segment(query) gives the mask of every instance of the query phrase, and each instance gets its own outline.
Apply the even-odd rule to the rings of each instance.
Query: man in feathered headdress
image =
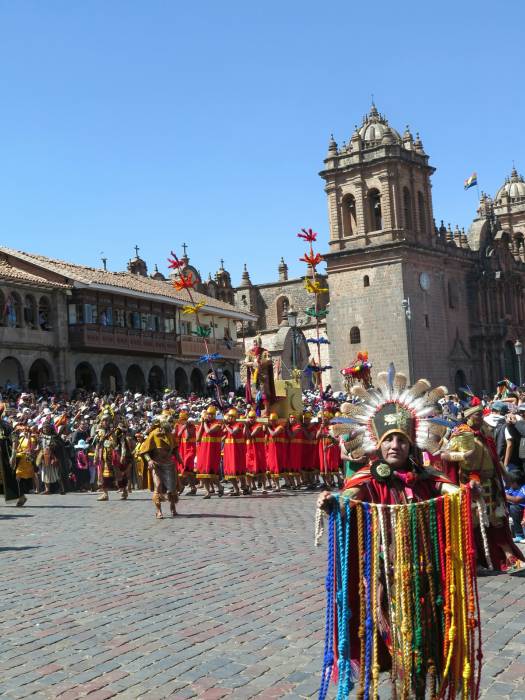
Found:
[[[480,515],[485,522],[480,523],[478,515],[474,520],[475,527],[474,531],[479,565],[510,573],[522,570],[525,559],[521,551],[513,542],[509,526],[509,517],[505,494],[504,479],[508,474],[500,462],[494,440],[484,432],[483,404],[477,396],[472,396],[463,411],[463,422],[455,428],[442,453],[447,473],[455,483],[470,485],[481,506]],[[484,543],[482,528],[485,530],[486,538]]]
[[[343,423],[347,422],[352,431],[352,439],[348,441],[348,454],[353,461],[366,459],[366,465],[345,479],[342,495],[350,499],[388,506],[411,504],[436,498],[443,494],[456,492],[458,488],[442,473],[423,464],[422,450],[436,451],[446,427],[432,422],[432,415],[439,413],[434,404],[447,392],[443,386],[433,390],[427,380],[419,380],[410,388],[406,388],[406,378],[399,373],[390,378],[385,372],[377,376],[377,388],[366,390],[360,386],[353,386],[351,392],[358,403],[345,405],[346,418],[334,419]],[[377,673],[399,663],[398,659],[391,656],[397,640],[396,620],[391,618],[392,603],[382,583],[375,594],[378,602],[377,614],[382,632],[377,641]],[[349,638],[349,657],[354,668],[364,674],[363,625],[364,614],[359,576],[353,575],[349,585],[349,604],[352,614],[348,624]],[[433,675],[434,681],[444,670],[439,641],[432,651],[428,649],[424,662],[426,669],[414,683],[410,697],[425,698],[425,674]],[[350,571],[357,571],[359,551],[354,509],[351,513]],[[386,538],[383,556],[393,557],[394,535],[388,513],[381,537]],[[426,640],[433,634],[435,609],[431,612],[426,601],[421,615]],[[318,506],[328,511],[338,503],[329,491],[319,495]],[[409,532],[402,532],[402,538],[409,548]],[[395,590],[396,601],[402,592]],[[395,542],[402,543],[398,536]]]

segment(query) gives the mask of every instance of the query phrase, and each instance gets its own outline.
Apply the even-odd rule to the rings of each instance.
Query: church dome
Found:
[[[502,200],[506,195],[512,200],[525,198],[525,181],[522,175],[518,175],[515,167],[513,167],[510,178],[506,178],[505,182],[496,194],[495,200],[498,202]]]
[[[378,111],[373,103],[369,114],[364,117],[362,126],[358,130],[359,135],[365,146],[375,145],[380,143],[384,140],[385,143],[402,143],[401,135],[396,130],[389,126],[387,119],[382,115]]]

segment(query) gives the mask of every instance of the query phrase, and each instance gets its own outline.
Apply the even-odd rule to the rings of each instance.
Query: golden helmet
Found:
[[[209,415],[216,415],[217,410],[215,406],[211,405],[207,407],[206,412]]]
[[[278,414],[274,412],[271,412],[269,416],[269,420],[274,421],[278,420]]]
[[[256,418],[257,416],[256,411],[252,409],[247,413],[247,417],[250,418]]]
[[[189,416],[189,415],[187,411],[181,411],[179,414],[179,419],[182,420],[187,420]]]
[[[232,408],[226,413],[226,416],[231,417],[237,418],[238,414],[236,409]]]

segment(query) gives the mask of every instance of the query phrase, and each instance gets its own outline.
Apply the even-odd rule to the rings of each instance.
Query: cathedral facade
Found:
[[[479,392],[492,390],[496,381],[505,375],[517,383],[522,378],[514,343],[525,340],[523,333],[525,270],[525,181],[514,169],[493,199],[483,193],[477,215],[468,232],[434,224],[431,177],[434,171],[418,134],[414,139],[408,128],[402,135],[390,126],[374,105],[347,143],[338,146],[332,137],[321,175],[326,184],[330,233],[328,251],[325,255],[330,296],[330,312],[327,319],[327,333],[330,340],[330,364],[334,368],[328,379],[335,388],[343,388],[338,369],[348,366],[358,351],[367,350],[375,372],[386,369],[391,361],[413,381],[422,375],[435,384],[445,384],[452,390],[467,384]]]

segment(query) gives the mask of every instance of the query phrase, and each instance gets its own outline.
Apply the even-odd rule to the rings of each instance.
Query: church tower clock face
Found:
[[[422,272],[419,277],[419,283],[422,290],[427,291],[429,290],[430,286],[430,275],[426,272]]]

